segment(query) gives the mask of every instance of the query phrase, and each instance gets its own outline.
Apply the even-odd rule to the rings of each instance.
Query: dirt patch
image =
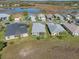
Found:
[[[79,48],[78,44],[74,43],[76,44],[72,44],[67,42],[53,41],[31,41],[29,42],[22,42],[22,43],[10,46],[9,46],[5,49],[4,50],[2,55],[2,59],[79,59]]]
[[[45,11],[45,13],[53,13],[51,14],[59,13],[67,13],[68,14],[70,12],[64,12],[60,10],[64,10],[75,9],[74,7],[68,6],[62,6],[54,5],[42,4],[37,4],[33,7],[38,8],[39,8]],[[56,10],[57,10],[57,11],[56,12]],[[58,10],[59,10],[59,11],[58,12]],[[61,11],[62,12],[60,12],[60,11]]]

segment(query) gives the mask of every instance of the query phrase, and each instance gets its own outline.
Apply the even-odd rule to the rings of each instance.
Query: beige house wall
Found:
[[[5,39],[7,40],[15,39],[19,38],[14,35],[10,36],[6,36]],[[21,33],[20,37],[27,37],[29,35],[26,33],[22,34]]]

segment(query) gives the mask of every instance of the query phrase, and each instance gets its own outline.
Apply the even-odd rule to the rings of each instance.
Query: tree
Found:
[[[0,22],[0,31],[3,31],[5,29],[5,25]]]
[[[37,36],[37,40],[40,40],[40,38],[41,37]]]
[[[5,47],[7,43],[6,42],[2,42],[1,40],[0,45],[0,51]]]
[[[28,16],[28,12],[24,12],[24,16]]]
[[[10,21],[13,21],[14,20],[12,14],[9,18]]]

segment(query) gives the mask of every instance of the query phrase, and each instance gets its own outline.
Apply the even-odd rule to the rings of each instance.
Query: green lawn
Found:
[[[4,37],[4,31],[0,31],[0,41],[2,41]]]
[[[66,31],[62,33],[61,32],[59,36],[56,36],[57,39],[62,41],[71,42],[79,42],[79,36],[74,36],[70,34]]]

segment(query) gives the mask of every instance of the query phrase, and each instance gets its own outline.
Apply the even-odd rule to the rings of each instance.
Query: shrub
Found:
[[[55,36],[59,39],[62,39],[62,36]]]
[[[7,42],[0,42],[0,51],[5,47],[7,46]]]

